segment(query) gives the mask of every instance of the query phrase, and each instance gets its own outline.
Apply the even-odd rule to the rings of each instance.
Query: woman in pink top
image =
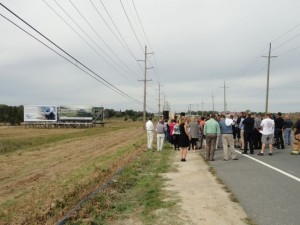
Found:
[[[174,127],[176,124],[175,120],[171,120],[171,123],[169,123],[170,139],[169,142],[172,144],[174,144],[174,135],[173,137],[174,133]]]

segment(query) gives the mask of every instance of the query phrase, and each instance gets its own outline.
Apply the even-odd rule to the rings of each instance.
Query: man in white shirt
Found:
[[[274,140],[274,132],[275,124],[274,120],[271,119],[270,114],[266,114],[266,118],[262,120],[261,124],[262,132],[261,130],[262,136],[262,147],[261,151],[258,155],[263,157],[266,144],[269,144],[269,155],[272,156],[272,152]]]
[[[154,126],[152,122],[152,118],[150,116],[148,120],[146,123],[147,139],[147,148],[151,150],[152,150],[153,142]]]

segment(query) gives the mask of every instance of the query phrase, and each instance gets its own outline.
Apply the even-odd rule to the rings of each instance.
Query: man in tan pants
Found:
[[[221,119],[219,123],[222,136],[222,141],[224,154],[223,157],[224,161],[228,161],[230,155],[233,160],[238,160],[234,147],[234,143],[232,125],[233,121],[230,117],[230,115],[226,116],[226,120],[224,115],[221,115]],[[230,151],[228,155],[228,147]]]

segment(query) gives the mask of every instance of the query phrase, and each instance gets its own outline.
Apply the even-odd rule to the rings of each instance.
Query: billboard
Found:
[[[67,106],[60,106],[58,110],[59,120],[62,121],[72,121],[70,120],[77,121],[91,121],[95,119],[96,119],[97,115],[103,108],[102,107],[82,106],[75,105],[71,106],[69,105]]]
[[[57,107],[53,105],[24,105],[24,122],[47,122],[51,121],[56,122],[57,120]]]

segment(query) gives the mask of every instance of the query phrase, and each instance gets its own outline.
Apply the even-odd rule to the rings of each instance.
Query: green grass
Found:
[[[116,180],[107,188],[96,196],[90,201],[85,204],[76,216],[66,224],[72,225],[81,224],[109,224],[113,221],[122,221],[130,218],[143,224],[156,224],[154,223],[160,219],[156,211],[163,209],[169,209],[176,204],[176,200],[170,200],[166,201],[166,195],[163,189],[164,187],[164,179],[160,174],[171,170],[170,155],[174,152],[169,149],[161,152],[144,152],[136,161],[132,162]]]

